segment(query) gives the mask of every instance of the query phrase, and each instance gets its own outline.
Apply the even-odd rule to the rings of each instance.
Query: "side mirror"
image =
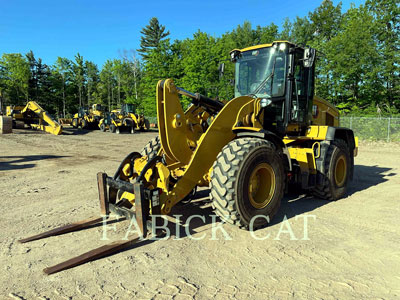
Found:
[[[219,66],[218,71],[219,69],[219,78],[220,80],[223,76],[224,75],[225,63],[221,63]]]
[[[234,49],[236,50],[233,50],[230,52],[231,62],[236,62],[237,60],[241,55],[241,54],[240,50]]]
[[[303,64],[305,68],[309,68],[312,67],[315,61],[316,54],[316,50],[313,48],[309,47],[304,49],[304,53]]]

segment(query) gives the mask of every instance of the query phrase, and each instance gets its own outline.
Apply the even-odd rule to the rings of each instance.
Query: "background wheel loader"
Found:
[[[224,104],[199,94],[194,94],[176,86],[171,78],[157,83],[157,112],[159,136],[150,142],[141,153],[133,152],[124,159],[113,177],[103,173],[97,173],[101,214],[107,216],[111,213],[135,220],[143,238],[154,225],[154,215],[169,214],[174,206],[185,199],[198,186],[210,186],[210,197],[214,211],[222,220],[248,230],[259,228],[268,224],[277,212],[285,192],[292,186],[298,186],[322,199],[337,200],[346,194],[347,186],[353,175],[354,157],[357,153],[357,140],[350,129],[339,127],[339,114],[333,105],[314,95],[315,65],[316,51],[312,48],[304,48],[286,41],[278,41],[273,43],[233,50],[230,54],[235,66],[235,98]],[[46,273],[54,273],[104,255],[138,241],[137,237],[128,241],[120,241],[91,251],[45,270]],[[99,218],[93,218],[75,223],[23,240],[23,242],[73,230],[99,222]],[[192,105],[184,112],[180,101],[180,94],[192,98]]]
[[[133,104],[123,104],[120,110],[113,110],[110,114],[106,114],[102,120],[100,120],[99,125],[100,130],[104,132],[108,129],[111,133],[119,133],[122,131],[128,131],[134,133],[136,130],[147,131],[150,129],[150,125],[149,120],[145,118],[143,114],[138,115],[135,111],[135,108]]]
[[[72,120],[72,126],[75,128],[81,127],[83,129],[98,129],[99,121],[103,118],[104,114],[104,108],[99,104],[93,104],[91,108],[90,109],[86,107],[80,107],[78,113],[75,114]]]

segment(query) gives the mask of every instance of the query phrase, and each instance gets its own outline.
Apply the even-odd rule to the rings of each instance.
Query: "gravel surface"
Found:
[[[99,214],[96,178],[96,172],[103,171],[113,174],[124,157],[132,151],[140,151],[149,140],[156,136],[157,132],[118,135],[96,131],[80,131],[66,128],[60,137],[29,130],[14,130],[14,134],[0,135],[0,198],[3,209],[0,220],[0,299],[260,299],[400,299],[400,200],[400,146],[396,144],[361,143],[355,162],[355,175],[347,196],[335,203],[298,195],[285,195],[280,211],[269,227],[256,232],[254,238],[250,233],[229,225],[222,226],[226,233],[212,226],[213,214],[208,200],[208,189],[197,192],[197,200],[190,205],[174,208],[173,214],[182,215],[183,222],[192,214],[205,215],[205,223],[199,218],[192,220],[190,228],[191,238],[185,232],[185,228],[171,229],[172,235],[168,240],[146,242],[116,254],[49,276],[41,272],[44,268],[115,240],[123,238],[129,225],[128,221],[114,223],[116,230],[110,229],[107,233],[108,241],[101,240],[103,233],[102,226],[23,244],[16,240],[65,224]],[[304,221],[307,214],[307,233]]]

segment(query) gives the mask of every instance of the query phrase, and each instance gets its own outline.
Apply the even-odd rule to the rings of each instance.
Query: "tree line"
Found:
[[[79,106],[88,106],[94,103],[104,104],[109,110],[119,107],[121,103],[132,103],[148,116],[155,116],[155,88],[159,79],[173,78],[177,85],[191,91],[222,99],[229,99],[233,97],[234,66],[227,62],[223,77],[219,76],[218,67],[220,62],[228,60],[229,51],[236,48],[241,49],[252,45],[269,43],[275,40],[288,40],[298,44],[313,46],[318,50],[316,93],[320,96],[337,105],[344,113],[375,114],[398,114],[400,109],[400,0],[368,0],[357,8],[354,4],[344,13],[341,2],[335,6],[331,0],[324,0],[320,6],[306,16],[293,19],[285,18],[280,29],[275,23],[264,26],[253,27],[250,22],[245,22],[234,29],[218,37],[199,30],[191,38],[171,41],[169,31],[154,17],[141,31],[140,49],[123,51],[118,59],[108,59],[100,69],[96,64],[78,54],[71,60],[60,56],[53,65],[47,65],[31,51],[25,55],[18,53],[5,53],[0,59],[0,98],[4,105],[22,104],[29,100],[37,101],[50,112],[59,116],[67,116],[76,112]],[[183,99],[184,104],[188,105],[188,99]]]

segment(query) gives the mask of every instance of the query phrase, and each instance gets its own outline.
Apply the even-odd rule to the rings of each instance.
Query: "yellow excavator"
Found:
[[[54,120],[52,116],[47,112],[38,104],[34,101],[30,101],[24,106],[6,106],[6,115],[13,117],[13,125],[17,124],[17,122],[21,122],[24,124],[26,124],[32,128],[40,130],[56,135],[60,135],[62,132],[62,127],[58,122]]]
[[[131,133],[135,133],[136,130],[147,131],[150,129],[150,122],[145,118],[143,114],[138,114],[136,113],[134,105],[126,103],[122,105],[120,110],[114,110],[110,113],[106,113],[103,119],[100,120],[99,125],[100,131],[104,132],[108,129],[110,132],[119,134],[122,131],[128,131]]]
[[[157,85],[157,112],[159,135],[146,146],[141,153],[132,151],[122,162],[113,177],[101,172],[97,174],[101,214],[105,219],[97,217],[71,224],[22,240],[25,242],[82,228],[104,220],[112,213],[135,221],[142,240],[154,226],[154,216],[170,214],[172,208],[184,200],[186,204],[198,187],[210,187],[210,200],[215,213],[221,220],[247,230],[253,230],[268,225],[278,210],[284,194],[293,187],[301,189],[319,198],[334,201],[345,196],[348,185],[353,175],[354,161],[358,148],[358,141],[350,129],[339,127],[339,111],[330,103],[314,95],[316,50],[310,47],[302,47],[286,41],[277,41],[272,43],[230,51],[231,60],[235,65],[234,98],[224,104],[200,94],[195,94],[176,86],[172,79],[160,80]],[[51,274],[108,254],[138,241],[136,237],[98,248],[55,266],[45,269],[46,273]],[[192,105],[184,112],[179,99],[182,95],[192,98]]]

